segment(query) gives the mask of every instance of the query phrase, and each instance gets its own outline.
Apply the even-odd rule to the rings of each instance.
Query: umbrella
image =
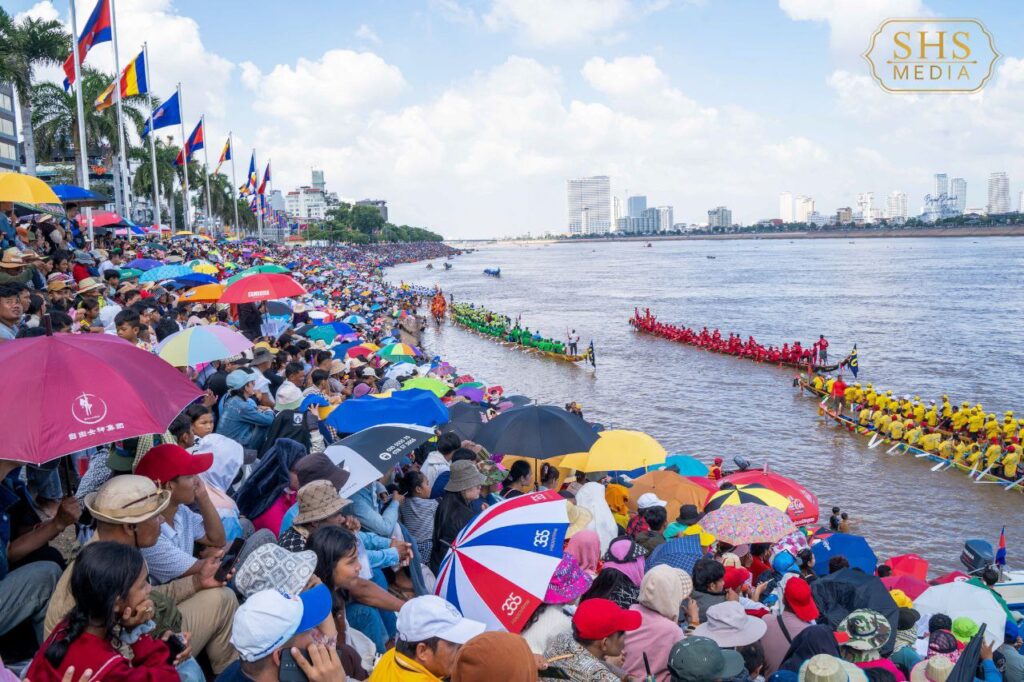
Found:
[[[620,430],[608,430],[600,433],[597,440],[588,451],[568,455],[561,461],[561,466],[587,472],[637,469],[665,461],[667,451],[652,437],[640,431]]]
[[[415,362],[415,357],[421,357],[422,353],[416,348],[407,344],[401,343],[395,343],[383,347],[376,352],[377,357],[393,363],[408,362]]]
[[[432,428],[408,424],[381,424],[363,430],[341,440],[327,448],[325,452],[332,461],[340,466],[345,463],[352,467],[350,478],[340,492],[342,496],[356,491],[385,474],[401,463],[401,458],[411,452],[434,436],[434,432]],[[356,460],[362,460],[372,471],[360,465]]]
[[[226,287],[219,302],[228,303],[246,303],[305,295],[307,292],[304,287],[288,275],[280,274],[255,274],[240,280]]]
[[[884,565],[889,566],[892,570],[892,576],[907,576],[915,578],[921,582],[926,582],[929,565],[929,562],[916,554],[911,553],[892,557],[885,561]]]
[[[192,273],[174,278],[174,282],[179,285],[193,287],[205,284],[213,284],[217,283],[216,278],[210,275],[193,272]]]
[[[542,405],[512,409],[499,415],[490,421],[479,431],[476,441],[492,453],[512,454],[540,459],[588,450],[597,441],[597,436],[580,417],[558,407]]]
[[[4,391],[0,395],[0,410],[10,426],[5,435],[5,458],[39,465],[73,452],[146,434],[163,433],[174,418],[202,393],[178,371],[155,356],[113,335],[101,334],[77,335],[59,334],[11,341],[0,345],[0,364],[7,368]]]
[[[654,470],[666,468],[673,466],[679,469],[678,473],[683,476],[706,476],[709,472],[709,467],[698,459],[692,456],[681,454],[674,454],[666,457],[665,462],[649,466],[648,470]]]
[[[448,407],[449,421],[442,429],[443,432],[455,432],[464,439],[475,440],[476,436],[487,420],[487,408],[463,402],[458,402]]]
[[[851,612],[858,609],[870,609],[883,614],[890,623],[891,633],[889,641],[882,647],[881,653],[884,658],[892,652],[898,625],[898,608],[884,585],[878,577],[851,567],[848,567],[819,578],[811,583],[813,598],[821,613],[816,622],[827,626],[834,631],[842,620]]]
[[[723,481],[739,485],[756,484],[778,493],[789,500],[789,505],[786,511],[796,525],[815,524],[819,519],[819,504],[816,496],[796,481],[780,474],[760,469],[736,472],[725,477]]]
[[[451,387],[439,379],[428,377],[416,377],[406,381],[403,385],[402,390],[420,389],[430,391],[439,398],[444,396],[451,391]]]
[[[446,423],[449,419],[447,410],[434,394],[428,391],[418,390],[398,391],[388,398],[376,398],[368,396],[344,401],[327,416],[325,423],[342,433],[354,433],[376,425],[392,423],[414,424],[424,426],[435,426]]]
[[[193,274],[192,269],[185,265],[179,264],[174,264],[170,265],[165,265],[151,269],[143,273],[139,279],[140,283],[149,282],[156,282]]]
[[[881,578],[882,582],[888,590],[898,589],[903,591],[911,600],[915,600],[918,596],[930,587],[928,583],[924,581],[908,575],[900,575]]]
[[[785,512],[763,504],[745,503],[741,504],[725,506],[705,514],[700,523],[703,530],[715,536],[720,540],[734,545],[748,543],[773,543],[795,531],[796,527]]]
[[[465,617],[484,622],[489,629],[520,632],[536,609],[543,601],[551,579],[563,556],[563,545],[568,524],[566,500],[553,490],[508,499],[491,506],[472,520],[455,539],[439,569],[435,593],[454,605]]]
[[[351,358],[360,357],[364,358],[372,354],[380,348],[373,343],[364,343],[350,348],[346,352],[346,356]]]
[[[126,264],[127,267],[139,270],[144,272],[163,265],[160,261],[142,258],[143,259],[136,259]]]
[[[52,190],[58,197],[62,203],[71,203],[81,206],[100,206],[111,202],[111,199],[98,194],[90,190],[74,185],[59,184],[52,186]]]
[[[219,270],[216,266],[210,263],[201,263],[190,266],[194,272],[210,275],[214,275],[218,274]]]
[[[328,344],[334,341],[335,337],[338,335],[334,328],[328,325],[321,326],[316,326],[304,335],[311,340],[321,340]]]
[[[629,493],[629,508],[636,511],[636,502],[643,493],[652,492],[668,502],[667,511],[670,522],[678,517],[680,505],[692,504],[702,509],[709,494],[709,489],[718,490],[709,479],[696,479],[684,477],[672,471],[656,470],[642,475],[633,480]]]
[[[815,573],[820,576],[829,574],[829,560],[834,556],[842,556],[846,558],[850,566],[859,569],[868,574],[874,574],[877,566],[877,557],[864,537],[842,533],[833,533],[832,535],[814,544],[811,548],[815,558]]]
[[[154,348],[154,352],[174,367],[194,367],[200,364],[223,359],[240,353],[252,347],[252,341],[236,331],[226,327],[212,325],[210,326],[197,326],[174,333],[167,337]]]
[[[397,379],[417,373],[416,372],[416,366],[409,364],[403,363],[401,364],[394,365],[385,372],[385,377]]]
[[[34,177],[17,173],[10,172],[0,174],[0,201],[9,202],[18,202],[30,204],[60,204],[61,200],[45,182]]]
[[[483,402],[484,398],[484,390],[476,387],[471,387],[461,386],[456,389],[455,393],[457,396],[464,397],[473,402]]]
[[[1005,629],[1006,614],[999,602],[988,589],[963,581],[959,581],[930,587],[914,599],[914,608],[921,614],[923,623],[931,616],[939,613],[947,615],[952,619],[959,617],[968,617],[978,624],[984,623],[991,636],[986,638],[993,644]]]
[[[367,324],[366,318],[358,315],[350,315],[342,319],[343,323],[344,322],[351,325],[363,325]]]
[[[704,554],[698,535],[688,535],[674,538],[656,547],[648,557],[645,563],[645,571],[649,571],[657,565],[666,564],[692,575],[694,565]]]
[[[749,485],[741,485],[729,488],[724,488],[710,495],[705,503],[705,511],[712,511],[723,506],[751,503],[767,505],[785,511],[789,506],[789,500],[781,495],[760,485],[753,484]]]
[[[226,283],[231,284],[238,280],[252,275],[261,274],[287,274],[291,272],[289,269],[281,265],[273,263],[268,263],[248,268],[234,275]]]
[[[287,302],[281,301],[269,301],[267,304],[267,314],[273,316],[286,316],[291,317],[293,313],[292,309]]]
[[[179,297],[179,302],[204,303],[210,303],[217,302],[223,293],[224,289],[224,285],[218,284],[207,284],[196,287],[186,292]]]
[[[119,270],[121,279],[126,280],[126,279],[137,278],[143,274],[143,270],[135,268],[122,268]]]
[[[534,399],[523,395],[513,395],[509,396],[505,396],[502,400],[502,403],[508,403],[514,408],[524,407],[535,403]],[[505,409],[511,409],[506,407]]]
[[[93,214],[93,226],[97,228],[122,227],[134,227],[133,223],[114,212],[110,211],[95,211]],[[86,216],[80,214],[77,218],[79,225],[84,228],[87,224],[87,220]]]
[[[947,678],[945,682],[973,682],[977,679],[978,667],[981,661],[981,648],[984,641],[989,640],[994,646],[1003,641],[998,634],[990,635],[987,625],[983,623],[979,626],[979,632],[973,636],[961,652]]]

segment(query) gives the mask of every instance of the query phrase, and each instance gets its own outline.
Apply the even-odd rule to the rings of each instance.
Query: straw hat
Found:
[[[9,269],[17,269],[25,266],[26,264],[21,255],[20,251],[16,247],[12,247],[4,250],[2,258],[0,261],[0,268]]]
[[[947,656],[941,655],[937,655],[929,657],[925,660],[920,662],[911,669],[910,676],[910,682],[945,682],[952,672],[954,665],[953,661]]]
[[[828,654],[817,654],[802,664],[798,675],[799,682],[866,682],[867,678],[863,671],[853,664]]]
[[[86,277],[79,282],[77,291],[80,294],[96,290],[101,289],[105,286],[92,277]]]
[[[332,517],[351,502],[346,499],[340,497],[334,483],[328,480],[315,480],[299,488],[297,495],[299,511],[293,522],[294,525],[302,525]]]
[[[95,492],[88,494],[85,498],[85,506],[97,520],[109,523],[123,525],[140,523],[154,517],[166,508],[170,500],[170,491],[159,489],[150,478],[138,475],[126,474],[111,478]]]
[[[486,480],[484,476],[477,468],[473,462],[466,460],[459,460],[451,464],[449,480],[444,489],[449,492],[460,492],[474,487],[483,485]]]

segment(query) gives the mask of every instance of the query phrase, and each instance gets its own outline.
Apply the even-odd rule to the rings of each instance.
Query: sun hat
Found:
[[[180,476],[195,475],[207,471],[213,464],[213,453],[192,454],[180,446],[170,443],[165,443],[151,448],[142,456],[136,464],[134,473],[141,476],[146,476],[159,485]]]
[[[75,250],[73,256],[73,260],[77,263],[85,265],[95,265],[96,263],[95,258],[88,252],[80,250]]]
[[[332,482],[337,490],[341,490],[350,478],[350,472],[338,466],[323,451],[307,455],[297,460],[291,469],[297,476],[300,487],[317,480],[328,480]]]
[[[272,588],[251,594],[235,613],[230,641],[243,661],[253,662],[266,658],[295,635],[309,630],[323,622],[331,613],[332,600],[329,588],[321,584],[296,596]]]
[[[723,650],[712,640],[705,637],[691,635],[676,643],[670,651],[667,666],[673,681],[684,682],[712,682],[719,680],[735,678],[745,671],[744,659],[740,653],[732,650]]]
[[[112,478],[104,483],[98,490],[85,496],[85,506],[95,519],[108,523],[124,525],[141,523],[157,515],[166,508],[170,500],[170,491],[159,489],[148,477],[126,474]]]
[[[405,602],[398,612],[396,626],[398,639],[412,643],[424,641],[435,637],[454,644],[464,644],[477,635],[481,634],[486,628],[486,624],[463,617],[453,605],[437,595],[422,595]]]
[[[347,371],[343,362],[339,359],[335,359],[331,361],[329,373],[330,376],[333,376],[344,373]]]
[[[486,480],[483,474],[482,475],[473,462],[466,460],[461,460],[452,463],[450,469],[450,477],[448,482],[445,486],[445,490],[449,492],[460,492],[478,486],[483,485]]]
[[[82,294],[91,291],[103,288],[103,284],[99,282],[93,277],[87,277],[78,282],[77,293]]]
[[[371,389],[367,384],[360,383],[355,386],[352,393],[352,397],[357,398],[362,397],[370,393]]]
[[[641,612],[621,608],[617,603],[607,599],[595,598],[583,601],[577,608],[572,620],[576,632],[582,640],[600,640],[622,631],[628,632],[636,630],[640,627],[642,620]]]
[[[297,493],[298,507],[298,512],[293,521],[293,525],[302,525],[331,517],[349,504],[350,500],[340,497],[334,483],[329,480],[315,480],[299,488]]]
[[[787,608],[803,621],[810,622],[818,618],[819,610],[814,600],[810,586],[804,578],[797,576],[793,576],[786,581],[783,591],[783,601]]]
[[[746,568],[731,566],[727,566],[725,570],[724,585],[726,589],[738,590],[742,585],[751,579],[751,573]]]
[[[964,644],[968,643],[977,633],[980,629],[977,623],[971,618],[965,616],[961,616],[953,619],[951,631],[955,638],[960,642]]]
[[[565,553],[550,581],[543,601],[547,604],[566,604],[574,602],[590,587],[592,580],[580,566],[574,555]]]
[[[230,390],[235,390],[240,389],[249,383],[255,381],[256,378],[254,374],[244,369],[237,369],[229,373],[226,380],[227,388]]]
[[[68,288],[67,282],[62,278],[48,280],[47,287],[48,292],[54,292],[64,290]]]
[[[275,410],[280,411],[297,409],[302,401],[302,392],[298,387],[293,384],[285,382],[279,387],[275,395],[276,400],[275,405]]]
[[[273,355],[265,348],[260,348],[255,350],[251,363],[253,365],[257,365],[272,362],[273,360]]]
[[[569,526],[566,531],[565,538],[566,540],[570,539],[579,532],[586,529],[594,518],[589,509],[577,505],[570,502],[567,505],[567,514],[569,521]]]
[[[537,665],[529,645],[524,638],[514,633],[493,631],[483,633],[473,638],[460,648],[455,659],[450,678],[451,682],[490,682],[495,679],[495,663],[500,662],[500,674],[502,682],[536,682],[538,678]]]
[[[668,503],[664,500],[660,499],[654,492],[649,492],[641,495],[637,501],[637,506],[638,510],[646,509],[656,507],[666,507]]]
[[[889,639],[892,629],[890,624],[884,615],[876,611],[868,609],[858,609],[848,614],[840,623],[836,630],[837,634],[849,636],[847,640],[842,645],[859,651],[869,651],[881,649]]]
[[[234,586],[245,598],[263,590],[274,589],[290,594],[300,593],[305,587],[315,570],[317,559],[315,552],[311,550],[292,552],[274,543],[268,543],[258,547],[241,563],[234,577]]]
[[[685,504],[680,506],[677,518],[678,522],[690,525],[699,522],[703,516],[695,505],[691,504]]]
[[[272,354],[275,355],[279,353],[279,349],[273,348],[267,341],[262,341],[253,345],[253,349],[258,352],[259,349],[263,349]]]
[[[800,667],[798,675],[799,682],[867,682],[866,674],[854,664],[825,653],[815,655],[803,663]]]
[[[767,624],[759,618],[747,615],[742,605],[737,601],[726,601],[710,606],[706,612],[707,620],[694,630],[693,635],[706,637],[715,641],[719,646],[728,648],[748,645],[761,639],[767,630]]]
[[[955,665],[949,656],[942,655],[935,655],[921,661],[910,670],[910,682],[945,682],[950,675]]]

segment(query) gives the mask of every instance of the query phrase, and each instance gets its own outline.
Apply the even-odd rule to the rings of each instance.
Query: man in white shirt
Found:
[[[429,453],[420,468],[421,473],[426,477],[431,487],[439,476],[450,469],[451,457],[455,450],[461,447],[461,440],[456,433],[448,432],[439,437],[436,450]]]

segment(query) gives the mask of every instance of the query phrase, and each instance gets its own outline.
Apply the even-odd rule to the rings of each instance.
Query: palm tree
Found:
[[[48,21],[27,17],[16,24],[7,12],[0,6],[0,81],[12,82],[18,97],[24,138],[24,149],[27,173],[34,176],[36,172],[36,155],[33,128],[33,103],[32,99],[34,70],[38,66],[47,66],[61,64],[71,51],[70,35],[65,32],[60,22],[55,20]]]

